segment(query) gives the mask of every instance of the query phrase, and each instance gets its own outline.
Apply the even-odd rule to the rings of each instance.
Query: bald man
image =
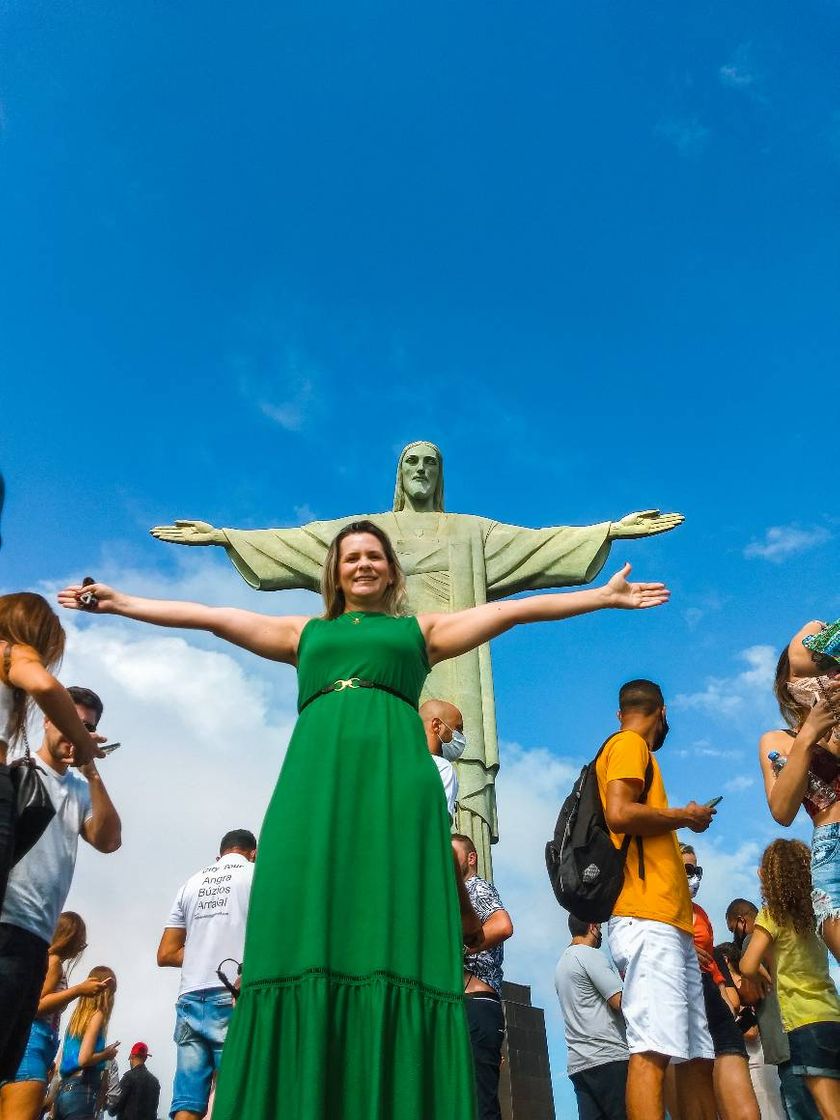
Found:
[[[452,704],[438,699],[430,699],[421,705],[419,712],[423,723],[429,750],[438,768],[444,788],[450,820],[453,818],[458,792],[458,780],[451,761],[461,756],[466,746],[466,740],[463,734],[463,717],[459,709]]]

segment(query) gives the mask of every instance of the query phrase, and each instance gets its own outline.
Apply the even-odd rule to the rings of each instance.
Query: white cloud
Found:
[[[730,60],[719,68],[718,75],[720,81],[726,88],[748,94],[753,100],[761,102],[765,100],[758,89],[761,76],[754,60],[754,52],[751,43],[743,43],[736,48]]]
[[[744,556],[748,558],[756,557],[780,563],[792,556],[818,547],[831,539],[832,534],[825,527],[815,527],[811,529],[801,529],[794,525],[772,527],[767,530],[763,540],[753,540],[744,550]]]
[[[674,757],[687,758],[710,758],[731,760],[741,758],[743,754],[742,750],[719,748],[706,739],[699,739],[686,748],[669,751]]]
[[[734,777],[724,784],[724,791],[729,793],[742,792],[754,786],[755,784],[755,777],[751,775],[742,774]]]
[[[317,520],[317,516],[315,512],[309,504],[304,503],[299,505],[294,505],[294,513],[300,524],[303,524]]]
[[[698,158],[705,149],[711,136],[710,130],[695,116],[687,118],[670,117],[661,119],[655,127],[655,133],[674,146],[680,155],[686,158]]]
[[[746,649],[737,656],[748,665],[746,669],[732,677],[709,678],[704,689],[694,693],[678,694],[674,702],[675,706],[690,709],[698,709],[720,717],[732,716],[756,701],[757,696],[765,700],[771,693],[778,653],[773,647],[766,645],[756,645]]]
[[[559,907],[551,889],[543,858],[545,843],[552,837],[557,813],[580,769],[580,764],[556,756],[542,748],[526,749],[515,743],[501,744],[502,765],[497,782],[501,835],[499,845],[494,850],[494,876],[505,907],[509,910],[516,929],[513,938],[505,945],[505,973],[507,980],[532,986],[532,1002],[545,1010],[558,1115],[565,1115],[572,1102],[564,1075],[566,1059],[562,1025],[553,985],[555,963],[569,941],[566,912]]]
[[[302,379],[297,385],[291,397],[279,403],[273,403],[265,398],[259,402],[260,411],[287,431],[300,431],[309,417],[311,406],[315,398],[315,391],[312,381],[308,379]]]

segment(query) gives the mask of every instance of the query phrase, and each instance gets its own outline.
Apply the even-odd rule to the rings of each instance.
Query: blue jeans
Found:
[[[789,1060],[778,1066],[783,1103],[788,1120],[813,1120],[818,1115],[816,1105],[803,1077],[794,1073]]]
[[[95,1120],[97,1099],[99,1086],[99,1077],[94,1077],[89,1074],[73,1076],[62,1081],[56,1098],[55,1113],[56,1120]]]
[[[223,1046],[233,1008],[233,998],[223,987],[184,993],[177,1001],[174,1040],[177,1046],[176,1065],[170,1116],[182,1109],[202,1114],[207,1110],[213,1076],[219,1065]]]
[[[812,899],[818,927],[827,919],[840,917],[840,822],[814,827],[811,848]]]

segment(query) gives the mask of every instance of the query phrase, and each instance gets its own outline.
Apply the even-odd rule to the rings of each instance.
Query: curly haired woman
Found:
[[[823,1120],[836,1120],[840,1115],[840,999],[830,975],[827,949],[815,932],[816,922],[811,896],[810,850],[802,841],[777,839],[764,852],[759,870],[763,905],[756,918],[753,936],[741,960],[741,977],[760,986],[760,965],[765,956],[771,961],[773,978],[778,994],[784,1026],[789,1037],[792,1071],[804,1078]]]

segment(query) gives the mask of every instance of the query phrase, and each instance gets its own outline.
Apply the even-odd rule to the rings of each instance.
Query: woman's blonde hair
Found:
[[[48,952],[58,957],[63,962],[72,961],[80,955],[86,946],[87,935],[85,922],[77,912],[61,912]]]
[[[31,646],[38,653],[45,668],[52,669],[58,666],[64,653],[65,634],[58,617],[44,597],[29,591],[0,596],[0,640],[11,645],[22,644]],[[10,740],[18,737],[26,721],[29,697],[21,690],[16,688],[10,730]],[[5,650],[0,650],[0,663],[3,662]]]
[[[101,1012],[103,1017],[102,1030],[104,1034],[111,1016],[115,998],[115,984],[101,990],[97,995],[80,997],[67,1028],[67,1033],[74,1038],[83,1036],[91,1020],[96,1012]],[[90,970],[89,979],[101,980],[111,978],[116,982],[116,976],[112,969],[106,966],[96,966]]]
[[[380,527],[368,520],[350,522],[339,532],[330,545],[324,564],[322,576],[322,594],[325,606],[324,619],[335,619],[345,612],[346,606],[344,593],[340,585],[339,573],[341,544],[346,537],[353,534],[371,534],[378,540],[391,569],[392,581],[386,591],[381,605],[384,613],[395,616],[407,613],[407,594],[404,574],[389,537]]]
[[[814,931],[817,925],[811,897],[812,883],[810,865],[810,848],[799,840],[776,839],[764,850],[760,866],[761,894],[770,916],[778,925],[791,928],[800,934]]]

